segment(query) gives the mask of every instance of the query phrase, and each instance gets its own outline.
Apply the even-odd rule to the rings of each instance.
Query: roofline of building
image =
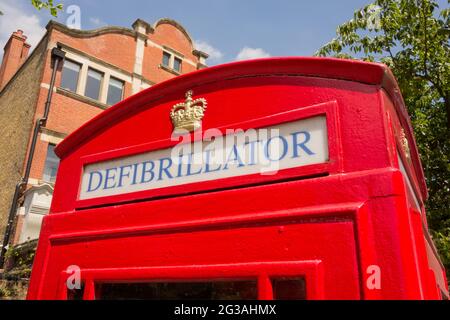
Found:
[[[61,23],[53,20],[50,20],[46,27],[48,31],[55,29],[73,37],[82,38],[88,38],[106,34],[118,34],[127,35],[132,37],[136,37],[140,34],[133,29],[116,26],[107,26],[90,30],[84,30],[72,29]],[[192,54],[198,58],[202,57],[206,59],[209,55],[206,53],[196,49],[195,48],[192,38],[185,28],[181,24],[174,20],[169,18],[161,18],[154,23],[153,26],[144,20],[138,18],[132,25],[133,28],[139,23],[143,24],[146,28],[146,33],[153,33],[158,26],[162,24],[169,24],[181,31],[188,40],[192,48]]]
[[[74,29],[70,28],[63,24],[54,20],[50,20],[46,26],[48,32],[55,29],[69,35],[73,37],[82,38],[88,38],[97,36],[105,34],[109,34],[113,33],[131,36],[131,37],[135,37],[138,33],[134,30],[129,28],[116,26],[107,26],[95,29],[89,30],[84,30]]]
[[[174,20],[169,18],[161,18],[154,23],[153,28],[155,31],[157,27],[162,24],[169,24],[180,30],[185,36],[189,41],[192,47],[194,47],[194,43],[191,36],[190,35],[187,31],[181,24]]]
[[[152,25],[146,21],[142,19],[138,18],[132,25],[133,30],[134,29],[136,28],[138,24],[140,24],[144,25],[146,29],[146,33],[153,33],[154,31],[154,29]]]
[[[201,57],[205,58],[205,59],[209,57],[209,56],[210,55],[205,52],[195,49],[194,49],[192,53],[196,56],[200,58]]]

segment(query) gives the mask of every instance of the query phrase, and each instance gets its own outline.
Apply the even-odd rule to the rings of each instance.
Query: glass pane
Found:
[[[83,300],[84,290],[85,292],[85,287],[84,283],[81,283],[81,288],[79,289],[68,289],[67,294],[67,300]]]
[[[170,61],[170,59],[171,55],[169,53],[165,52],[163,52],[163,59],[162,64],[167,67],[169,67]]]
[[[304,278],[277,278],[272,280],[273,298],[277,300],[306,300],[306,287]]]
[[[175,58],[174,61],[174,70],[179,71],[177,72],[181,72],[181,66],[182,60],[181,60],[177,58]]]
[[[124,84],[123,82],[119,80],[114,78],[110,78],[110,80],[108,90],[107,104],[109,105],[113,105],[117,103],[122,100],[123,96],[123,90]]]
[[[53,183],[55,182],[59,164],[59,159],[56,155],[54,151],[55,145],[49,144],[48,147],[46,159],[44,169],[43,180],[49,182]]]
[[[69,60],[65,60],[63,67],[62,73],[61,82],[60,86],[65,89],[70,90],[74,92],[76,92],[77,88],[79,75],[81,67],[80,65],[73,62]]]
[[[99,97],[101,84],[103,76],[103,74],[99,72],[89,68],[88,73],[86,85],[85,96],[89,97],[98,101]]]
[[[200,299],[205,300],[257,300],[257,281],[237,281],[198,282],[188,282],[146,283],[99,283],[95,285],[96,300],[196,300]]]

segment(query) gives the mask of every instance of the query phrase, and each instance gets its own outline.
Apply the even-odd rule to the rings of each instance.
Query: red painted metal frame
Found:
[[[286,273],[307,276],[308,299],[438,299],[449,294],[444,269],[428,232],[424,206],[427,196],[425,181],[409,119],[397,83],[385,65],[343,60],[311,58],[282,58],[241,62],[209,68],[156,85],[110,108],[65,139],[55,150],[61,159],[51,211],[44,219],[28,295],[28,299],[65,299],[67,294],[63,287],[67,275],[64,271],[70,265],[79,265],[87,285],[85,299],[94,299],[93,283],[98,280],[125,281],[161,279],[198,279],[198,268],[204,269],[203,276],[213,279],[225,272],[231,277],[251,275],[259,278],[260,298],[272,299],[267,273],[287,264]],[[181,101],[185,91],[190,90],[210,102],[204,121],[204,128],[256,128],[326,114],[330,160],[326,163],[284,170],[274,177],[252,175],[87,200],[78,199],[82,169],[87,164],[174,146],[169,139],[172,129],[169,116],[171,106]],[[375,265],[381,268],[381,289],[371,289],[366,285],[370,275],[366,270]],[[412,153],[408,157],[402,147],[400,132],[404,129]],[[302,267],[319,260],[318,269]]]
[[[257,280],[258,286],[258,299],[265,300],[273,300],[273,292],[270,279],[280,277],[304,277],[306,284],[306,291],[307,299],[314,300],[320,300],[324,298],[323,293],[323,272],[320,259],[312,261],[293,261],[271,262],[242,263],[215,265],[187,266],[167,266],[161,267],[139,268],[107,269],[85,269],[81,270],[81,278],[85,285],[84,300],[95,300],[95,283],[111,283],[118,282],[135,283],[151,282],[202,281],[237,280]],[[60,277],[59,292],[58,297],[63,300],[67,300],[67,287],[66,283],[70,274],[63,272]]]
[[[259,275],[260,298],[270,299],[271,286],[267,285],[267,276],[301,276],[305,278],[307,283],[307,299],[322,299],[326,298],[324,287],[325,283],[324,274],[324,268],[330,272],[335,266],[316,260],[302,260],[300,261],[276,261],[244,263],[231,263],[216,265],[203,264],[136,268],[122,267],[113,267],[105,269],[81,268],[81,276],[86,285],[85,294],[87,299],[94,299],[92,287],[94,281],[114,281],[124,282],[149,281],[185,279],[199,279],[197,270],[210,270],[201,274],[207,279],[218,279],[225,275],[229,278],[239,278]],[[261,212],[257,214],[253,213],[236,217],[231,216],[212,219],[182,221],[141,227],[96,229],[77,232],[70,232],[66,231],[56,232],[62,225],[52,225],[55,230],[51,235],[43,235],[45,243],[54,248],[61,247],[75,243],[86,244],[98,241],[105,243],[112,239],[134,237],[138,235],[159,235],[183,233],[196,233],[214,229],[223,230],[234,228],[267,225],[289,225],[294,222],[299,225],[311,223],[315,224],[315,218],[323,222],[327,221],[332,224],[355,219],[356,224],[364,225],[364,220],[359,221],[358,211],[365,206],[360,203],[342,203],[337,206],[320,206],[306,207],[290,210]],[[53,298],[64,299],[68,296],[64,287],[68,274],[63,270],[58,278],[57,293]],[[43,297],[48,297],[47,283],[41,283],[39,287],[32,289],[33,294],[28,298]],[[95,219],[97,209],[88,209],[79,214],[88,217],[93,215]],[[49,273],[46,265],[41,269],[35,268],[36,272]],[[358,243],[365,243],[365,238],[358,234]],[[352,283],[345,282],[348,290]],[[80,228],[71,224],[75,230]],[[110,218],[114,221],[116,214]],[[357,228],[364,230],[365,226]],[[327,286],[333,286],[328,281]],[[366,251],[363,256],[367,255]]]
[[[266,175],[254,174],[187,184],[118,195],[82,200],[78,198],[76,204],[76,208],[86,208],[105,204],[126,202],[131,200],[146,199],[163,196],[186,194],[215,189],[225,188],[255,184],[304,176],[313,176],[338,172],[341,167],[339,129],[337,111],[337,103],[333,101],[311,106],[304,107],[258,119],[229,125],[217,129],[225,136],[226,129],[240,129],[244,130],[262,128],[293,121],[320,116],[326,116],[327,131],[329,150],[329,161],[325,163],[309,165],[281,170],[275,175]],[[168,148],[175,146],[178,142],[168,139],[150,143],[82,157],[78,183],[81,188],[81,180],[83,169],[86,165],[120,158]],[[191,141],[198,141],[204,134],[191,134]]]

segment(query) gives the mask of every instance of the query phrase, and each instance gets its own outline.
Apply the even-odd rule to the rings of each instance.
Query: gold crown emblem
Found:
[[[190,90],[186,92],[186,98],[185,102],[179,103],[173,106],[172,110],[170,114],[174,128],[174,132],[186,130],[190,132],[196,130],[201,127],[201,123],[204,116],[204,113],[207,107],[207,102],[205,98],[192,99],[193,91]]]

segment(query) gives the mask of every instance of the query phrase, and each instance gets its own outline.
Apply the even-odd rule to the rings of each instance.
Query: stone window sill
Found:
[[[81,102],[86,103],[104,110],[111,107],[98,101],[85,96],[83,96],[69,90],[58,87],[56,90],[56,92],[63,95]]]
[[[164,70],[175,75],[181,75],[181,73],[175,70],[161,64],[160,63],[159,68]]]

